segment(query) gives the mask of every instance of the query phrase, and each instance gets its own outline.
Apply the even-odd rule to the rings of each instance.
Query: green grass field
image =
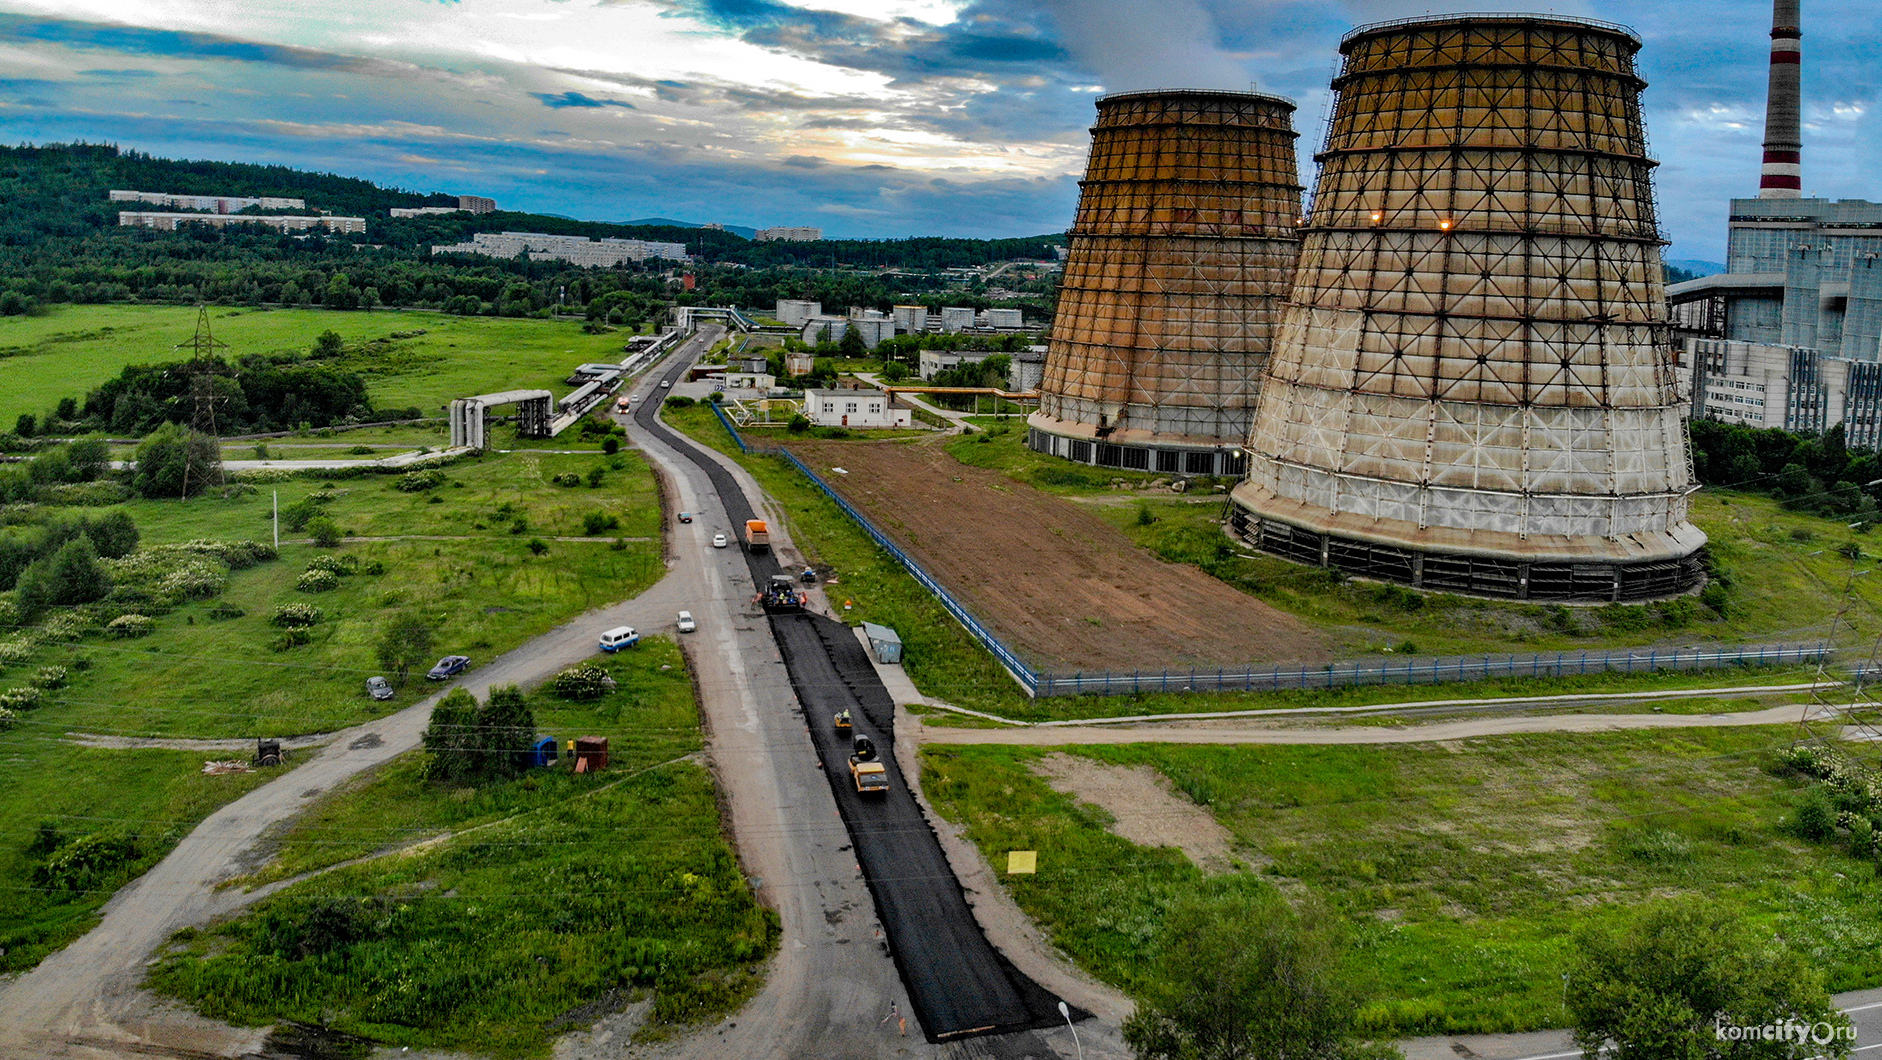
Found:
[[[201,933],[186,932],[151,983],[212,1016],[252,1025],[287,1019],[322,1023],[390,1045],[468,1050],[496,1056],[543,1055],[554,1033],[589,1022],[608,1007],[575,1013],[608,993],[655,995],[649,1035],[729,1012],[756,986],[777,936],[776,916],[758,907],[722,834],[710,776],[690,758],[702,745],[686,662],[672,640],[650,637],[637,649],[604,660],[620,688],[595,704],[571,704],[538,692],[531,698],[539,733],[609,737],[611,768],[588,776],[557,768],[474,788],[449,788],[423,779],[424,752],[413,753],[323,798],[282,836],[278,856],[253,883],[379,855],[292,886],[240,917]],[[318,937],[313,926],[346,917],[350,930]]]
[[[418,311],[353,312],[293,309],[258,310],[212,307],[210,314],[215,337],[228,344],[224,356],[310,349],[319,334],[332,329],[351,344],[422,329],[425,334],[394,342],[391,353],[373,358],[349,358],[340,363],[364,375],[373,405],[388,408],[418,407],[433,415],[453,398],[514,388],[548,388],[560,396],[571,389],[563,381],[577,363],[620,360],[628,332],[584,335],[579,322],[456,316]],[[127,365],[184,359],[190,352],[176,347],[192,339],[197,309],[184,307],[103,305],[53,307],[43,316],[0,317],[0,367],[8,381],[0,390],[0,425],[9,430],[19,413],[45,414],[64,396],[79,399]]]
[[[230,738],[332,731],[400,708],[430,691],[420,676],[385,704],[367,698],[362,681],[378,670],[373,645],[383,624],[404,611],[423,615],[436,631],[436,654],[462,653],[479,665],[588,609],[633,596],[664,574],[659,505],[651,474],[636,452],[607,456],[517,454],[462,461],[446,469],[447,484],[418,494],[395,490],[396,476],[293,480],[180,502],[137,500],[121,506],[138,522],[145,545],[209,539],[270,541],[273,492],[285,509],[309,496],[328,496],[325,511],[352,537],[336,554],[385,565],[383,574],[356,573],[325,593],[300,592],[295,585],[310,561],[325,553],[285,532],[279,559],[228,573],[224,591],[157,617],[153,633],[135,640],[109,640],[93,629],[0,631],[0,641],[25,643],[28,652],[0,669],[0,689],[31,683],[41,666],[67,666],[70,681],[0,736],[0,829],[19,841],[0,845],[0,888],[33,888],[34,863],[15,854],[43,819],[71,838],[97,832],[134,831],[150,839],[143,849],[156,857],[208,810],[245,790],[240,778],[195,776],[205,756],[171,752],[74,751],[64,737],[74,731],[127,736]],[[43,895],[37,904],[0,905],[0,971],[26,967],[83,930],[120,879],[106,885]],[[268,623],[278,605],[314,604],[323,614],[306,644],[276,649],[281,632]],[[581,540],[592,512],[617,521],[597,539]],[[566,472],[584,476],[579,487],[552,486],[548,480]],[[585,475],[596,466],[606,467],[599,486],[589,487]],[[526,547],[535,538],[548,546],[541,557]],[[80,761],[88,783],[71,784]],[[241,609],[240,617],[217,617],[226,606]]]
[[[939,746],[923,751],[925,790],[939,812],[958,823],[996,866],[1013,848],[1039,851],[1038,875],[1000,878],[1056,945],[1095,975],[1127,991],[1144,983],[1146,956],[1168,910],[1186,895],[1274,885],[1287,895],[1317,894],[1351,925],[1365,962],[1379,972],[1381,996],[1362,1014],[1369,1030],[1385,1035],[1511,1031],[1564,1025],[1560,985],[1574,931],[1584,926],[1622,924],[1642,903],[1679,895],[1705,896],[1804,951],[1837,991],[1882,985],[1882,884],[1872,863],[1793,838],[1783,825],[1798,782],[1767,772],[1774,751],[1797,737],[1794,727],[1511,736],[1421,745],[1192,747],[1148,744],[1064,749],[1105,763],[1158,768],[1182,795],[1210,809],[1234,836],[1234,870],[1207,875],[1175,848],[1140,848],[1107,831],[1112,814],[1050,789],[1029,767],[1050,749]]]

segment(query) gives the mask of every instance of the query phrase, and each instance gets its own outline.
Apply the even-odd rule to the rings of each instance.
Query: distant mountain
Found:
[[[703,224],[666,218],[646,218],[616,223],[626,226],[663,226],[687,228],[703,228]],[[757,229],[750,227],[734,225],[723,225],[723,230],[748,240],[755,239]]]
[[[1726,266],[1719,263],[1695,259],[1679,259],[1677,260],[1666,260],[1664,264],[1699,277],[1722,274],[1727,271]]]

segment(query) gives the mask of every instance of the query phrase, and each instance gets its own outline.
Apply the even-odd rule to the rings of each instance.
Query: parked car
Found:
[[[671,387],[671,382],[663,380],[660,384],[661,389],[666,389]]]
[[[367,679],[366,684],[367,691],[373,699],[382,701],[392,699],[394,695],[394,690],[388,681],[383,676],[372,676]]]
[[[461,673],[467,669],[470,660],[467,656],[453,655],[442,658],[426,675],[430,680],[444,680]]]
[[[612,653],[623,648],[633,648],[639,643],[640,635],[633,627],[623,626],[608,630],[599,635],[599,646],[601,650]]]
[[[712,541],[712,547],[722,549],[728,547],[728,538],[724,533],[714,534]]]
[[[679,523],[689,523],[693,522],[693,513],[686,511],[680,511],[677,518]]]
[[[682,633],[689,633],[696,631],[696,622],[691,612],[686,610],[678,611],[677,624],[678,631]]]

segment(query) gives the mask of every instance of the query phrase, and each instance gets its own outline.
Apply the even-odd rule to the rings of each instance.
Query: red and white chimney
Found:
[[[1774,0],[1774,8],[1763,164],[1759,197],[1770,199],[1801,198],[1801,118],[1800,61],[1801,57],[1800,0]]]

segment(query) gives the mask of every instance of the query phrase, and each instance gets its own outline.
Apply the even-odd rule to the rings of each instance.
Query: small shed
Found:
[[[608,765],[608,741],[606,737],[596,736],[584,736],[576,739],[575,758],[575,772],[590,773],[605,770]]]
[[[530,766],[534,768],[546,768],[554,765],[558,758],[556,737],[550,736],[543,736],[535,742],[530,759]]]
[[[885,664],[898,663],[902,662],[903,646],[898,634],[892,628],[864,621],[863,627],[871,648],[878,661]]]

